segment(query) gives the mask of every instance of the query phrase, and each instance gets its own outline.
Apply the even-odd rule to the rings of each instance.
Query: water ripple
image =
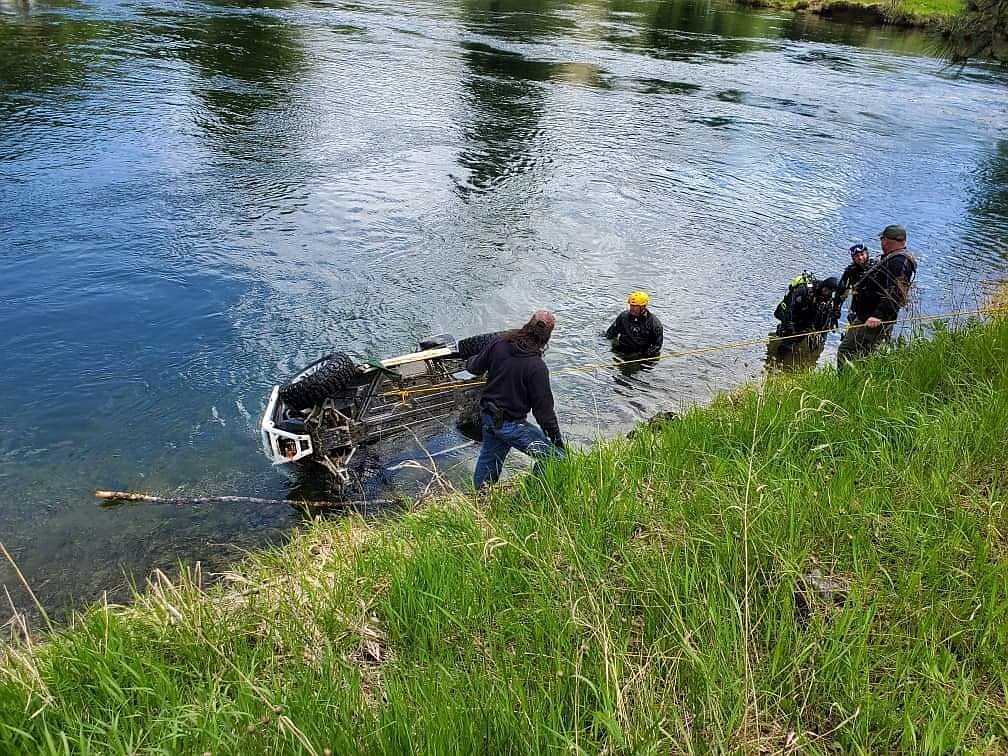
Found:
[[[927,55],[930,39],[682,0],[605,4],[536,0],[393,3],[168,0],[160,3],[95,0],[86,4],[0,5],[0,264],[0,347],[8,357],[0,394],[15,413],[0,435],[0,473],[10,497],[4,511],[22,566],[49,581],[42,600],[61,607],[69,595],[86,598],[121,573],[108,556],[142,572],[179,556],[207,558],[207,540],[258,544],[294,522],[287,513],[268,510],[130,514],[130,526],[90,507],[95,485],[284,495],[292,484],[257,452],[255,423],[271,384],[334,348],[374,358],[410,348],[429,333],[471,334],[521,323],[535,307],[552,306],[560,321],[548,359],[553,367],[611,361],[602,333],[632,288],[649,289],[671,350],[766,333],[784,282],[802,269],[838,273],[851,243],[869,241],[892,219],[906,222],[922,262],[918,287],[927,310],[973,295],[979,279],[1005,276],[1008,227],[1006,73],[976,65],[956,77]],[[752,349],[623,372],[606,367],[557,380],[555,388],[566,432],[577,442],[624,429],[654,411],[681,408],[760,374],[763,353]]]

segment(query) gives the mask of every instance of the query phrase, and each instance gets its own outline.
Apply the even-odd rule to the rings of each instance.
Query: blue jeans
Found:
[[[496,482],[500,476],[506,456],[512,447],[538,460],[550,457],[563,457],[564,451],[550,442],[539,427],[525,421],[504,421],[500,428],[495,428],[493,416],[483,411],[481,417],[483,438],[481,451],[475,469],[474,484],[477,489]]]

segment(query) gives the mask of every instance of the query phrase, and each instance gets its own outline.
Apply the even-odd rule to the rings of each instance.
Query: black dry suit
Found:
[[[624,310],[606,331],[606,338],[616,339],[614,346],[620,352],[650,356],[658,355],[661,351],[663,344],[663,328],[659,319],[648,310],[644,310],[641,315],[634,315],[628,310]]]
[[[846,267],[840,279],[839,286],[834,296],[834,319],[838,322],[840,317],[843,303],[850,291],[855,288],[867,271],[876,264],[875,260],[868,258],[865,264],[859,265],[853,262]]]
[[[542,430],[554,445],[562,447],[563,443],[555,410],[548,369],[539,351],[527,349],[515,342],[498,337],[479,353],[467,361],[467,370],[475,375],[487,374],[487,382],[481,395],[481,407],[492,412],[497,408],[503,421],[524,421],[531,411]]]
[[[830,299],[822,301],[816,299],[815,292],[823,284],[810,277],[800,277],[791,284],[788,292],[775,310],[774,317],[780,321],[776,332],[778,336],[785,337],[829,329],[833,324],[833,305]]]

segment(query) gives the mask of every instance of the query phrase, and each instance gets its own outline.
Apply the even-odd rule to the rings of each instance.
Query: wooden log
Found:
[[[124,491],[96,490],[94,496],[105,501],[122,502],[142,502],[183,505],[195,505],[213,503],[231,503],[287,505],[297,509],[319,510],[324,509],[346,509],[355,508],[360,505],[381,506],[402,504],[402,500],[388,499],[379,499],[344,501],[296,500],[276,499],[242,496],[204,496],[200,497],[178,496],[160,496]]]

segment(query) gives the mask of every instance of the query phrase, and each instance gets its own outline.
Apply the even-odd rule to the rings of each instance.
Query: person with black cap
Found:
[[[849,248],[852,261],[845,269],[840,278],[838,288],[834,297],[834,328],[841,316],[843,304],[848,295],[875,261],[871,259],[869,250],[866,245],[858,243]],[[849,312],[848,319],[853,316]]]
[[[780,356],[788,355],[801,340],[800,335],[809,334],[808,343],[811,350],[815,351],[822,347],[825,340],[825,333],[819,333],[830,328],[833,314],[833,301],[838,285],[837,277],[829,277],[820,281],[810,277],[803,277],[791,285],[787,294],[777,307],[774,315],[780,322],[775,333],[780,340],[776,352]]]
[[[865,271],[855,288],[850,307],[851,326],[846,331],[838,349],[837,360],[838,367],[842,367],[857,357],[868,354],[890,339],[895,321],[901,308],[906,305],[908,292],[916,273],[917,265],[915,258],[906,245],[907,233],[901,225],[893,224],[886,227],[879,235],[882,255],[879,261]]]
[[[563,456],[564,445],[555,410],[548,369],[542,357],[555,325],[555,317],[547,310],[538,310],[522,328],[504,332],[494,339],[479,353],[468,360],[466,369],[474,375],[486,375],[486,383],[480,399],[480,412],[483,438],[474,476],[474,487],[479,489],[496,482],[500,478],[505,458],[512,447],[538,460],[553,456]],[[530,410],[540,427],[526,421]]]

